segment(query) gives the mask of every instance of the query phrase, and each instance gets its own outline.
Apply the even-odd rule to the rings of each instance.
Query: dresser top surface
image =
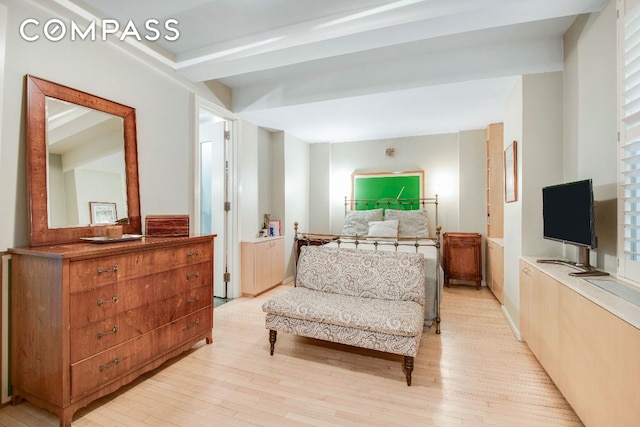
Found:
[[[119,254],[126,252],[133,252],[141,250],[148,250],[182,244],[205,242],[213,240],[217,235],[206,235],[183,237],[143,237],[138,240],[133,240],[108,243],[81,242],[56,245],[51,245],[31,247],[22,247],[8,249],[9,253],[16,254],[55,258],[78,258],[104,256]]]

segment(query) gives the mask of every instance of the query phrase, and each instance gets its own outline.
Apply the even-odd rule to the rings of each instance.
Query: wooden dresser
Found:
[[[62,426],[69,426],[75,411],[96,399],[112,392],[188,349],[201,340],[212,343],[213,311],[213,246],[214,236],[150,238],[135,241],[103,244],[83,243],[12,249],[11,332],[11,375],[14,402],[25,399],[58,415]]]
[[[476,288],[480,290],[482,275],[481,235],[478,233],[470,233],[455,232],[451,233],[444,233],[443,238],[443,259],[444,281],[448,286],[450,279],[476,282]]]

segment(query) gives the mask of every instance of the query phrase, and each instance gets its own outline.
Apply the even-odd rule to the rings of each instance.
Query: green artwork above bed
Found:
[[[372,209],[376,207],[411,210],[420,208],[419,203],[408,203],[406,199],[419,199],[423,197],[424,177],[423,171],[407,171],[409,172],[391,173],[374,173],[352,174],[352,199],[359,201],[351,208],[357,210],[363,210]],[[360,203],[363,200],[369,201],[364,203]]]

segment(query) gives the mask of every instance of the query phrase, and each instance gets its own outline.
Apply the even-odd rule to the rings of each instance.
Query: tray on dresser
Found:
[[[93,243],[103,244],[104,243],[111,243],[129,241],[142,239],[143,235],[133,234],[124,234],[120,237],[116,238],[111,238],[106,236],[88,237],[81,238],[81,240]]]

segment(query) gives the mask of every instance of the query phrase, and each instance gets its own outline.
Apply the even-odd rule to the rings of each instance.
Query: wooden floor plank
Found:
[[[442,307],[442,335],[435,334],[433,328],[424,333],[414,368],[412,386],[406,387],[401,366],[402,357],[279,333],[274,356],[269,356],[268,332],[264,327],[264,315],[260,306],[271,296],[287,290],[289,286],[281,286],[258,297],[233,300],[215,309],[214,341],[212,345],[199,344],[189,352],[109,396],[92,403],[75,414],[73,425],[80,427],[138,426],[145,427],[218,425],[239,426],[357,426],[418,425],[441,426],[459,425],[580,426],[581,422],[525,344],[517,341],[504,318],[499,304],[487,289],[459,286],[445,289]],[[56,417],[25,402],[19,405],[0,408],[0,426],[57,426]]]

